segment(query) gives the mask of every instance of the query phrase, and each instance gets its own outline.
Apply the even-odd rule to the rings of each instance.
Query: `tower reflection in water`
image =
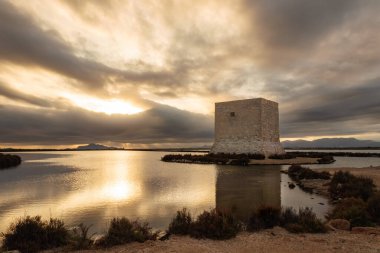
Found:
[[[260,206],[267,205],[280,208],[281,206],[281,177],[280,170],[281,166],[267,166],[241,167],[217,166],[216,195],[216,208],[222,210],[231,211],[238,218],[244,221],[247,220],[253,211],[257,210]]]

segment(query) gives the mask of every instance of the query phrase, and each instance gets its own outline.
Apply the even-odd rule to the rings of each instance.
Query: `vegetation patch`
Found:
[[[317,218],[315,213],[313,212],[311,208],[300,208],[297,214],[292,208],[283,210],[281,217],[281,222],[282,226],[290,232],[295,233],[326,233],[327,230],[321,220]]]
[[[367,210],[369,214],[375,222],[379,225],[380,225],[380,192],[377,192],[368,199],[367,204]]]
[[[64,225],[64,221],[57,219],[51,219],[48,221],[43,221],[40,216],[31,217],[29,216],[24,217],[11,224],[7,232],[3,236],[3,250],[18,250],[21,252],[37,252],[42,250],[54,248],[66,245],[69,239],[68,232]]]
[[[257,230],[272,228],[280,224],[280,219],[281,211],[279,208],[268,206],[262,206],[264,207],[260,207],[257,211],[253,212],[250,218],[249,219],[247,226],[247,230],[250,231],[259,231]]]
[[[185,235],[190,234],[193,221],[191,214],[188,212],[186,208],[181,209],[183,210],[177,211],[176,215],[173,219],[169,225],[168,232],[171,234]]]
[[[235,237],[242,228],[241,224],[231,213],[214,209],[210,211],[205,211],[197,217],[197,219],[192,223],[190,236],[197,238],[206,238],[220,240],[229,239]]]
[[[351,222],[351,227],[362,226],[373,226],[372,218],[367,210],[367,205],[362,199],[356,198],[347,198],[338,202],[334,208],[327,216],[330,219],[345,219]]]
[[[105,237],[103,241],[103,246],[110,246],[129,243],[134,242],[144,242],[148,240],[155,240],[157,237],[157,233],[152,232],[152,228],[150,227],[148,223],[142,223],[137,220],[131,221],[124,217],[120,218],[113,218],[111,221],[110,226]]]
[[[331,176],[329,172],[318,172],[306,167],[303,167],[299,165],[291,165],[288,170],[288,174],[290,178],[297,182],[304,179],[323,179],[327,180],[330,179]]]
[[[375,190],[376,189],[372,179],[370,178],[359,176],[355,176],[348,172],[337,171],[333,176],[330,183],[329,189],[330,197],[335,200],[352,197],[355,198],[360,198],[366,201],[370,196],[374,194]]]
[[[21,157],[17,156],[18,155],[4,154],[0,153],[0,169],[4,169],[17,166],[21,164]]]
[[[259,230],[271,228],[275,226],[279,226],[283,227],[287,230],[292,233],[323,233],[327,232],[327,231],[321,220],[318,219],[312,209],[308,208],[300,208],[298,213],[292,208],[288,208],[280,209],[273,207],[262,207],[255,211],[251,216],[248,222],[247,227],[247,231],[259,231]]]
[[[165,162],[172,162],[191,163],[212,164],[216,164],[227,165],[225,164],[234,165],[240,165],[247,166],[250,159],[257,160],[264,160],[266,155],[260,154],[225,154],[221,153],[217,154],[213,154],[208,154],[203,155],[183,154],[167,154],[160,159]]]

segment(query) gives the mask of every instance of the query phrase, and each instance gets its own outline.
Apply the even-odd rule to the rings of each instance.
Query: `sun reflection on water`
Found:
[[[120,200],[127,200],[133,197],[139,190],[140,189],[130,182],[126,181],[118,181],[110,184],[108,184],[102,188],[101,192],[103,196],[104,199],[119,201]]]

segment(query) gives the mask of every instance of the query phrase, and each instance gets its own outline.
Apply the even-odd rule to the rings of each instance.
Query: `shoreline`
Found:
[[[220,253],[239,252],[245,253],[254,252],[282,252],[286,253],[303,252],[309,252],[313,253],[320,252],[353,252],[378,253],[380,249],[380,228],[375,232],[336,231],[325,234],[293,234],[280,227],[274,227],[273,229],[269,229],[254,233],[242,232],[232,239],[219,241],[207,239],[195,239],[188,236],[173,236],[169,239],[165,241],[147,241],[143,243],[133,243],[116,246],[109,248],[84,250],[75,252],[121,252],[162,253],[167,252],[190,253],[196,252],[201,253],[211,253],[222,252]],[[51,253],[57,251],[47,251]]]

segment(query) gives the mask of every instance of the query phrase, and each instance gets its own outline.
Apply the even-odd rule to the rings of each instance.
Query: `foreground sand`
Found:
[[[239,252],[245,253],[258,252],[282,252],[287,253],[306,252],[310,253],[317,252],[321,252],[325,253],[332,252],[348,252],[352,253],[359,252],[369,252],[380,253],[380,234],[357,234],[347,231],[331,232],[327,234],[292,234],[277,226],[276,228],[255,233],[241,233],[234,239],[223,241],[203,240],[199,240],[187,237],[172,236],[168,241],[151,241],[143,243],[132,243],[107,249],[86,251],[83,252],[114,252],[161,253],[167,252],[190,253],[215,253],[224,252],[228,253]]]

